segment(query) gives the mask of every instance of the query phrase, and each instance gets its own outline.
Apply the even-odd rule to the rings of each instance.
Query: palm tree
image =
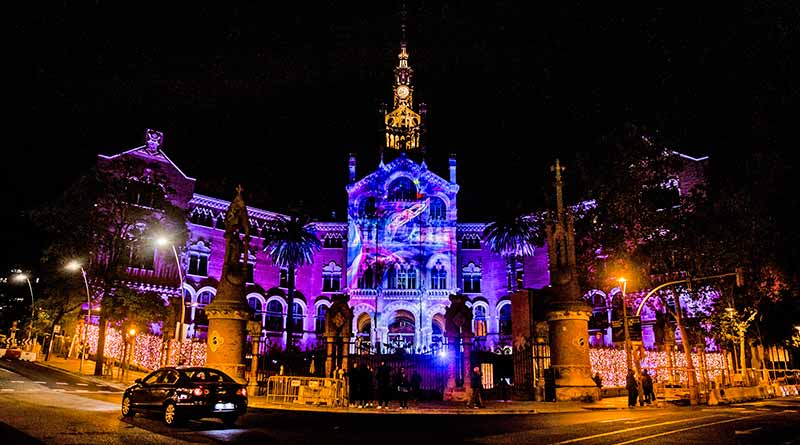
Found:
[[[292,333],[293,329],[293,308],[295,288],[295,273],[297,268],[312,263],[314,253],[320,250],[321,246],[319,239],[317,238],[315,226],[307,215],[295,213],[287,217],[280,215],[275,216],[268,222],[266,232],[264,236],[264,250],[268,252],[272,262],[280,267],[287,267],[287,282],[288,299],[287,314],[287,350],[293,345]]]
[[[502,256],[506,260],[508,268],[511,272],[511,291],[516,290],[516,274],[517,270],[516,263],[517,258],[534,255],[535,247],[541,244],[541,230],[536,217],[530,215],[508,214],[500,217],[486,226],[482,235],[483,241],[487,244],[491,251]]]

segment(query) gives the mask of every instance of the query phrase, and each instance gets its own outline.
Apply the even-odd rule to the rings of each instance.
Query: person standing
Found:
[[[411,384],[412,396],[416,406],[419,402],[421,396],[420,391],[422,379],[421,375],[415,369],[412,374],[411,379]]]
[[[376,377],[378,389],[378,396],[379,398],[378,409],[387,408],[390,394],[391,380],[390,370],[385,361],[381,361],[381,363],[377,370]]]
[[[362,366],[362,395],[364,406],[368,408],[372,407],[373,397],[373,375],[372,368],[368,365],[364,365],[366,366]]]
[[[475,366],[471,372],[470,381],[471,385],[472,393],[470,400],[468,403],[468,408],[483,408],[483,405],[481,396],[482,386],[482,374],[479,367]]]
[[[500,379],[498,386],[500,387],[501,397],[501,398],[504,402],[509,400],[509,385],[510,387],[508,380],[504,377]]]
[[[402,366],[397,374],[395,381],[398,393],[398,398],[400,406],[399,409],[408,409],[408,399],[411,388],[410,382],[405,370]]]
[[[348,371],[347,379],[349,387],[349,404],[354,407],[358,407],[360,395],[360,370],[358,367],[358,363],[354,362],[349,372]]]
[[[626,379],[626,388],[628,392],[628,408],[634,408],[637,402],[638,392],[638,384],[637,380],[633,371],[629,369]]]
[[[602,378],[598,371],[592,378],[599,390],[598,399],[599,400],[603,399],[602,398],[602,386],[603,388],[602,382]]]
[[[653,389],[653,381],[647,369],[642,370],[642,385],[644,396],[644,400],[646,404],[650,404],[655,401],[655,395]]]

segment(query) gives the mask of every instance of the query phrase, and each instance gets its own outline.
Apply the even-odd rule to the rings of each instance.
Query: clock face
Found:
[[[400,99],[404,99],[409,96],[410,92],[409,88],[406,85],[402,85],[397,88],[397,95]]]

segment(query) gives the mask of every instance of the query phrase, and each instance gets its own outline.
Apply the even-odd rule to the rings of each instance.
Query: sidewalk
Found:
[[[483,409],[467,409],[465,402],[422,401],[418,403],[409,402],[409,409],[399,410],[397,402],[393,401],[388,409],[347,407],[330,407],[313,405],[268,403],[265,396],[250,396],[248,403],[249,408],[260,409],[308,412],[322,412],[373,415],[398,414],[425,414],[448,415],[460,414],[475,415],[492,415],[535,414],[581,412],[588,410],[606,410],[627,409],[627,397],[608,397],[594,403],[576,402],[485,401]],[[76,375],[99,384],[104,384],[122,390],[133,384],[135,379],[143,377],[147,373],[130,370],[124,379],[118,379],[116,369],[113,377],[97,377],[93,375],[95,362],[90,360],[85,361],[80,373],[80,359],[67,359],[52,356],[49,361],[36,361],[37,364]],[[635,409],[654,409],[653,405]]]
[[[484,401],[484,408],[476,409],[467,408],[465,402],[422,401],[418,403],[409,402],[409,409],[399,410],[397,402],[393,401],[388,409],[379,410],[374,406],[370,408],[344,407],[329,407],[312,405],[267,403],[265,397],[250,397],[248,403],[249,408],[277,410],[322,412],[375,415],[390,414],[428,414],[451,415],[455,414],[484,415],[501,414],[505,415],[518,414],[535,414],[581,412],[588,410],[606,410],[627,409],[627,397],[610,397],[594,403],[574,402],[494,401]],[[635,409],[654,409],[652,406]]]
[[[145,376],[148,373],[132,370],[128,370],[126,375],[122,378],[118,378],[119,369],[115,367],[113,376],[106,376],[100,377],[94,376],[95,361],[86,359],[83,364],[82,371],[80,371],[80,359],[67,359],[51,355],[50,360],[46,361],[38,360],[36,364],[80,376],[85,379],[95,383],[107,385],[118,389],[123,390],[134,383],[135,379]]]

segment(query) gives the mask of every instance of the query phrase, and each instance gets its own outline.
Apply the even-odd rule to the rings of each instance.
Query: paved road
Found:
[[[112,388],[95,385],[78,377],[33,364],[0,362],[0,393],[0,442],[16,444],[178,444],[193,443],[208,444],[225,443],[270,444],[396,444],[415,445],[419,443],[532,444],[686,444],[705,443],[740,444],[800,444],[800,398],[776,399],[735,406],[719,407],[648,408],[629,410],[591,410],[575,413],[521,415],[418,415],[405,413],[364,416],[329,413],[252,410],[232,429],[225,429],[218,420],[192,421],[178,428],[167,428],[158,417],[138,416],[124,420],[119,413],[120,392]]]

